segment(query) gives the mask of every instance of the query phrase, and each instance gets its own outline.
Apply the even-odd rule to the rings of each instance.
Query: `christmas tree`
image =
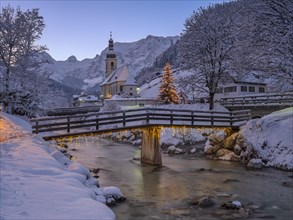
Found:
[[[166,104],[172,104],[170,103],[178,104],[180,103],[180,99],[177,93],[176,88],[174,84],[173,73],[171,69],[171,67],[169,63],[167,63],[164,68],[164,72],[162,78],[161,84],[160,85],[160,89],[158,97],[158,101],[161,103]]]

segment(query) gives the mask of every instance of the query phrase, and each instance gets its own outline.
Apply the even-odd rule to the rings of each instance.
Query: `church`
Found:
[[[137,97],[138,87],[138,85],[134,79],[129,73],[129,70],[126,64],[118,68],[117,67],[117,61],[116,54],[114,50],[114,42],[112,38],[112,34],[110,34],[110,38],[108,42],[108,51],[106,55],[106,61],[105,59],[106,64],[105,79],[101,84],[102,96],[103,99],[111,99],[114,95],[118,95],[124,98],[128,98]]]

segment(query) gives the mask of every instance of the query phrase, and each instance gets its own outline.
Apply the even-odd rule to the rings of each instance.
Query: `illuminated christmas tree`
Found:
[[[176,88],[174,84],[173,73],[171,69],[171,67],[169,63],[167,63],[164,68],[164,72],[162,78],[161,84],[160,85],[160,89],[158,97],[158,101],[161,103],[166,104],[172,104],[170,103],[178,104],[180,103],[180,99],[177,93]]]

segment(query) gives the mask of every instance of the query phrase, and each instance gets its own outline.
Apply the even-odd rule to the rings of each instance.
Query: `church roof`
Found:
[[[134,78],[133,77],[129,75],[129,76],[125,84],[123,85],[126,86],[133,86],[134,84],[134,86],[138,85]]]
[[[128,67],[125,65],[123,66],[122,66],[113,71],[103,82],[101,85],[111,84],[118,81],[127,81],[129,73]]]

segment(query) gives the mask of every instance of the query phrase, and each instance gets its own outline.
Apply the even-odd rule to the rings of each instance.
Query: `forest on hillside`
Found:
[[[269,83],[269,92],[280,92],[292,90],[293,84],[293,2],[289,0],[236,0],[199,9],[186,19],[180,38],[161,54],[156,59],[152,65],[147,64],[136,77],[137,82],[141,85],[160,75],[166,63],[170,63],[173,70],[187,70],[193,73],[188,77],[179,78],[179,84],[186,88],[193,88],[194,84],[200,89],[204,89],[209,95],[211,104],[219,83],[228,75],[241,79],[249,73],[264,81]],[[45,60],[39,55],[48,49],[36,43],[41,37],[45,26],[45,22],[38,9],[23,11],[8,6],[1,9],[0,20],[0,98],[5,111],[9,112],[13,110],[17,113],[33,116],[36,112],[56,107],[68,106],[73,93],[80,93],[80,90],[70,88],[55,81],[50,78],[51,72],[44,67]],[[96,84],[94,91],[99,90]]]
[[[186,19],[185,28],[182,32],[180,40],[168,49],[158,57],[152,66],[144,68],[136,77],[139,84],[147,82],[156,76],[157,72],[161,72],[166,62],[170,63],[173,69],[189,69],[194,70],[199,73],[209,70],[209,74],[214,71],[220,79],[227,73],[236,78],[243,78],[247,73],[251,73],[270,82],[269,89],[272,92],[276,92],[292,90],[293,82],[293,2],[289,0],[239,0],[221,4],[214,5],[207,8],[202,8]],[[212,72],[208,65],[213,66]],[[212,89],[217,89],[214,84]]]

